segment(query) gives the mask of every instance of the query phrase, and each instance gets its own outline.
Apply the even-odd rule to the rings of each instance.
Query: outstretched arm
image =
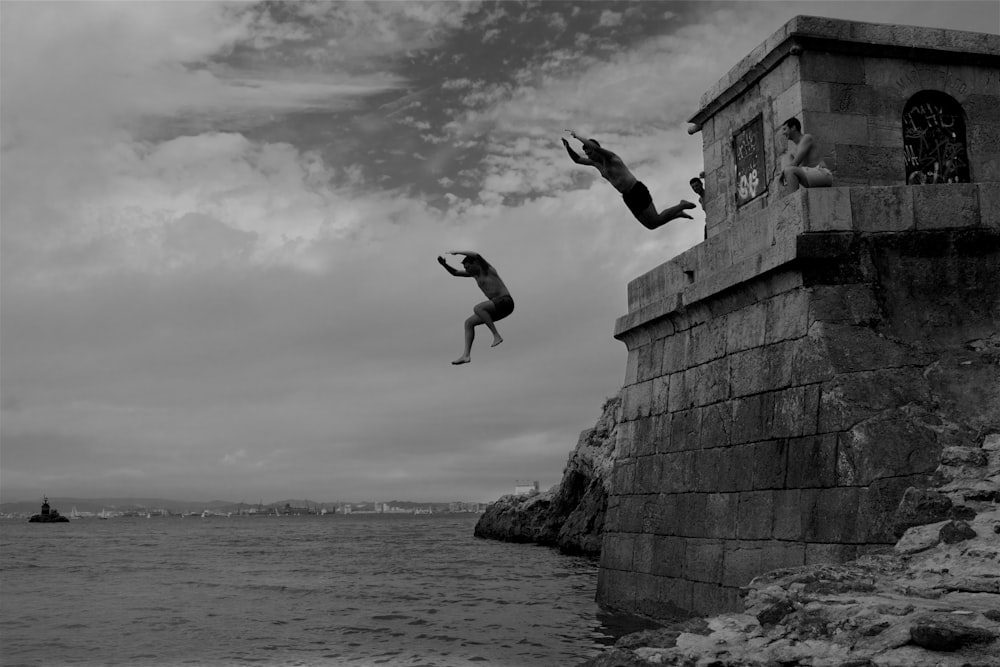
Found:
[[[471,274],[467,273],[468,272],[458,270],[450,266],[447,262],[442,256],[438,256],[437,260],[452,276],[461,277],[471,277]]]
[[[588,158],[583,157],[576,153],[563,137],[562,142],[570,157],[575,163],[587,166],[596,166],[594,162]]]

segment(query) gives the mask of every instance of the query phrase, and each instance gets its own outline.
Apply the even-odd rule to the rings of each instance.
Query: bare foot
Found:
[[[679,218],[693,219],[694,218],[690,215],[682,211],[682,212],[678,213],[676,217]]]
[[[697,205],[689,201],[681,199],[679,203],[682,205],[684,209],[687,209],[696,208]]]
[[[495,347],[504,341],[503,340],[499,335],[494,338],[493,344],[492,342],[491,347]]]
[[[463,356],[451,362],[454,365],[459,365],[463,364],[470,363],[471,359],[467,356]]]

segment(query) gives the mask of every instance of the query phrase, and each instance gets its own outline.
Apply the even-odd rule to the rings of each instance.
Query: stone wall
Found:
[[[890,518],[906,487],[927,487],[943,446],[974,446],[987,430],[1000,428],[1000,230],[981,228],[889,234],[834,232],[798,236],[795,261],[623,335],[637,372],[624,389],[618,461],[613,476],[598,597],[603,604],[657,616],[681,609],[708,612],[735,608],[740,587],[762,572],[786,566],[842,561],[895,541]]]
[[[979,447],[986,433],[1000,430],[1000,85],[1000,36],[796,17],[740,62],[707,94],[692,121],[703,134],[708,235],[705,241],[629,283],[628,312],[616,322],[616,334],[629,351],[601,562],[598,601],[605,606],[660,618],[678,612],[735,610],[741,588],[759,573],[783,567],[845,560],[895,543],[892,514],[906,489],[929,487],[943,447]],[[969,166],[959,182],[909,185],[902,115],[917,93],[930,89],[956,102]],[[783,150],[775,134],[782,121],[796,115],[825,149],[836,187],[779,193],[772,183],[755,185],[750,196],[736,186],[774,169]]]

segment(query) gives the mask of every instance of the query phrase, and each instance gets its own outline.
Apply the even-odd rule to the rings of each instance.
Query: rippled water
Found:
[[[455,667],[475,665],[517,667],[578,664],[612,642],[620,620],[602,615],[595,603],[596,563],[541,547],[497,542],[472,538],[475,515],[369,516],[87,519],[60,524],[33,524],[10,520],[0,520],[0,665],[318,665]]]

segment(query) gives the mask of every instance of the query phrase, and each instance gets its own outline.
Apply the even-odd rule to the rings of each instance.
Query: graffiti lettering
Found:
[[[951,97],[938,91],[921,91],[912,97],[905,106],[902,117],[904,144],[904,159],[906,167],[906,183],[911,184],[923,184],[969,182],[970,178],[966,144],[964,114],[959,104]]]
[[[760,175],[765,173],[764,158],[763,126],[762,117],[758,116],[738,131],[733,139],[733,149],[736,160],[736,193],[737,205],[741,205],[761,194],[766,184]]]

